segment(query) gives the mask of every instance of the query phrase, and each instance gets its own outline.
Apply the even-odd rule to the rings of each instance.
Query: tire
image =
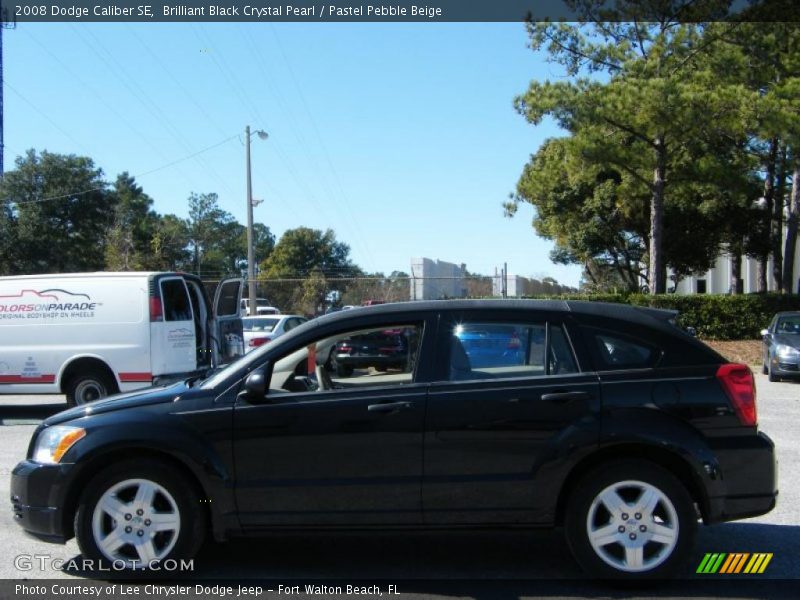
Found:
[[[768,367],[765,365],[767,364],[762,364],[762,374],[767,375],[768,373]]]
[[[354,370],[353,366],[346,365],[336,364],[336,370],[337,376],[342,377],[349,377],[353,374]]]
[[[778,382],[782,379],[781,378],[774,374],[772,368],[771,363],[768,368],[768,380],[771,382]]]
[[[568,544],[576,560],[587,573],[602,579],[629,580],[645,580],[666,578],[674,574],[687,559],[691,551],[697,527],[697,518],[692,499],[683,484],[668,471],[653,463],[645,461],[630,460],[611,463],[600,467],[583,477],[574,487],[566,508],[565,529]],[[609,510],[606,502],[617,507]],[[636,502],[644,502],[641,507],[636,507]]]
[[[72,377],[67,383],[65,391],[68,405],[73,406],[81,405],[107,396],[117,391],[115,381],[107,374],[99,372],[82,373]]]
[[[202,543],[206,533],[206,519],[193,486],[177,469],[150,459],[124,461],[113,465],[100,472],[89,484],[81,496],[75,517],[74,528],[79,547],[84,557],[93,560],[98,565],[113,565],[115,573],[122,567],[129,572],[146,568],[154,561],[162,562],[169,559],[188,560],[194,556]],[[137,500],[139,494],[146,497]]]

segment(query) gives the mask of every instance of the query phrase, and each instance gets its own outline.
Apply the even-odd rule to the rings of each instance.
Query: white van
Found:
[[[189,377],[243,354],[242,327],[239,312],[243,283],[240,278],[220,282],[211,305],[201,280],[197,276],[172,272],[99,272],[0,277],[0,394],[41,394],[64,393],[70,405],[80,404],[120,391],[127,391]]]
[[[264,298],[256,298],[256,311],[255,316],[280,314],[280,311],[277,307],[271,306],[268,300]],[[244,297],[241,302],[241,317],[250,316],[249,302],[249,298]]]

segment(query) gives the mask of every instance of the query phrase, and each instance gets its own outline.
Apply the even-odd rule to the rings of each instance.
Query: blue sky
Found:
[[[89,155],[111,180],[124,169],[135,175],[160,212],[185,216],[188,193],[218,192],[221,206],[245,223],[244,126],[266,129],[271,138],[252,141],[253,196],[265,201],[255,209],[255,217],[278,235],[292,227],[334,228],[339,239],[351,245],[354,262],[371,271],[408,270],[412,255],[466,264],[471,271],[488,274],[507,261],[511,274],[552,277],[577,286],[580,269],[552,264],[547,257],[552,243],[536,237],[531,226],[532,208],[524,207],[513,220],[503,217],[502,205],[531,153],[547,138],[560,132],[550,123],[534,128],[513,110],[513,96],[523,92],[531,79],[557,79],[561,72],[527,47],[523,24],[187,24],[24,24],[4,33],[6,170],[13,168],[13,159],[27,148]],[[166,168],[172,162],[213,146],[210,150]]]

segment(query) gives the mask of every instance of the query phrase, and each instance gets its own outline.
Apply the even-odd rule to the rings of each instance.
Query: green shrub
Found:
[[[576,295],[546,296],[549,298],[625,303],[633,305],[677,310],[680,314],[679,322],[682,326],[695,328],[698,337],[714,340],[739,340],[760,338],[760,330],[766,328],[777,311],[800,311],[800,296],[792,294],[715,295],[711,294],[689,295],[664,294],[660,295],[634,294],[593,294],[583,295]],[[539,299],[545,296],[534,296]]]

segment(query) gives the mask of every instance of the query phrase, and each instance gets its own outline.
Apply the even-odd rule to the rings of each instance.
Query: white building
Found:
[[[506,277],[506,297],[511,298],[545,294],[560,294],[576,292],[574,288],[549,281],[542,281],[517,275],[508,274]],[[502,270],[498,273],[497,270],[492,278],[492,295],[498,297],[503,297],[503,279]]]
[[[716,260],[713,267],[704,273],[699,273],[681,280],[676,289],[676,293],[682,294],[705,293],[721,294],[729,293],[732,274],[732,261],[730,255],[721,255]],[[758,292],[758,260],[742,256],[741,271],[742,289],[744,293]],[[795,251],[794,270],[792,289],[794,293],[800,293],[800,244],[798,244]],[[767,282],[769,291],[775,291],[772,279],[772,268],[773,262],[770,258],[767,267]]]
[[[467,289],[465,280],[466,264],[455,265],[457,264],[426,258],[411,258],[411,265],[410,300],[429,300],[451,298],[463,298],[467,296]]]

